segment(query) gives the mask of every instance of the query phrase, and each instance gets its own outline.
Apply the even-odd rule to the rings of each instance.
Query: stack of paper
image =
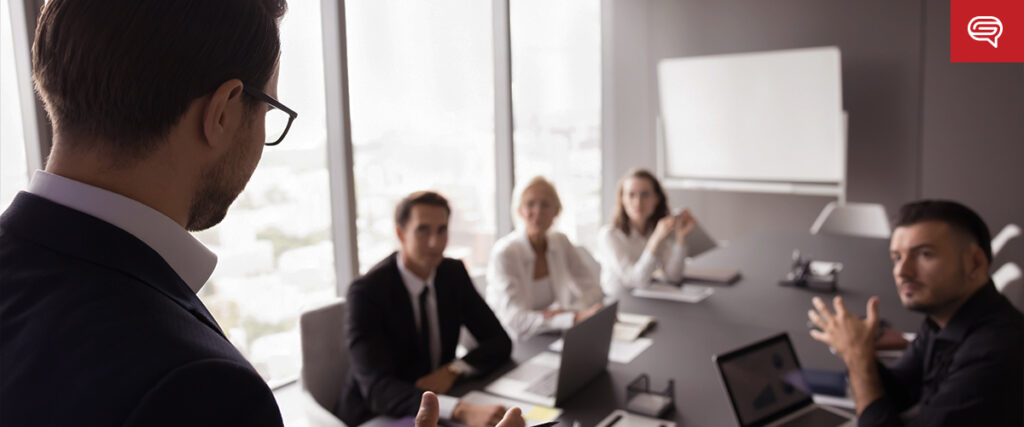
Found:
[[[618,341],[629,342],[635,341],[638,338],[655,322],[655,318],[651,316],[629,313],[618,312],[617,317],[617,321],[614,326],[613,335],[613,339]]]
[[[521,409],[524,419],[530,424],[535,424],[553,421],[559,417],[563,411],[560,409],[547,407],[496,396],[478,391],[471,391],[461,398],[460,400],[467,403],[478,405],[501,405],[508,408],[517,407]]]
[[[677,287],[669,285],[656,284],[652,284],[647,288],[643,289],[639,288],[633,290],[632,295],[637,297],[679,301],[684,302],[695,303],[701,301],[715,292],[712,288],[689,285],[685,285],[681,287]]]

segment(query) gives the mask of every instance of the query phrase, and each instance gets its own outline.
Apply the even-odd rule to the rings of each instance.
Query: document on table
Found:
[[[636,297],[679,301],[683,302],[694,303],[702,301],[709,296],[714,293],[714,289],[707,287],[688,285],[678,287],[670,285],[656,284],[651,284],[648,288],[633,288],[632,295]]]
[[[609,360],[613,362],[624,364],[628,364],[653,344],[652,338],[639,338],[633,341],[628,342],[612,340],[609,351]],[[564,344],[562,338],[550,344],[548,348],[551,351],[561,353]]]
[[[613,339],[619,341],[631,342],[637,339],[655,322],[655,318],[652,316],[638,314],[619,312],[617,315],[617,321],[614,326],[613,333]]]
[[[613,426],[618,427],[676,427],[675,422],[661,419],[648,417],[627,412],[621,409],[617,409],[611,413],[603,420],[596,425],[599,427],[609,427]]]
[[[532,404],[493,395],[479,391],[472,391],[460,398],[461,401],[472,404],[479,405],[501,405],[507,408],[518,407],[521,409],[523,417],[529,424],[535,424],[553,421],[559,417],[563,412],[561,409]]]

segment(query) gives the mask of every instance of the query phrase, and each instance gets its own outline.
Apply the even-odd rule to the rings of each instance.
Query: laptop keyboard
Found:
[[[552,371],[550,374],[534,382],[526,391],[529,393],[541,396],[554,396],[556,389],[558,376],[556,371]]]

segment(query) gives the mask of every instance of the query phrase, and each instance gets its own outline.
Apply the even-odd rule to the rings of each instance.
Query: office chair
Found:
[[[831,234],[875,238],[889,238],[891,231],[889,221],[884,206],[872,203],[840,203],[833,201],[826,205],[813,224],[810,230],[811,234]]]
[[[992,238],[991,246],[992,250],[992,255],[996,256],[1006,244],[1010,240],[1021,235],[1021,228],[1015,224],[1011,223],[1005,226],[996,236]]]
[[[340,393],[349,369],[349,358],[345,322],[345,301],[338,301],[304,313],[300,317],[302,356],[301,381],[307,418],[309,425],[323,427],[345,427],[344,423],[339,419],[332,412],[340,398]]]

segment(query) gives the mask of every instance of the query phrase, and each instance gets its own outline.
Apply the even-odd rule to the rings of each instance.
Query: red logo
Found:
[[[1024,62],[1024,0],[951,0],[950,32],[951,42],[951,62]]]

